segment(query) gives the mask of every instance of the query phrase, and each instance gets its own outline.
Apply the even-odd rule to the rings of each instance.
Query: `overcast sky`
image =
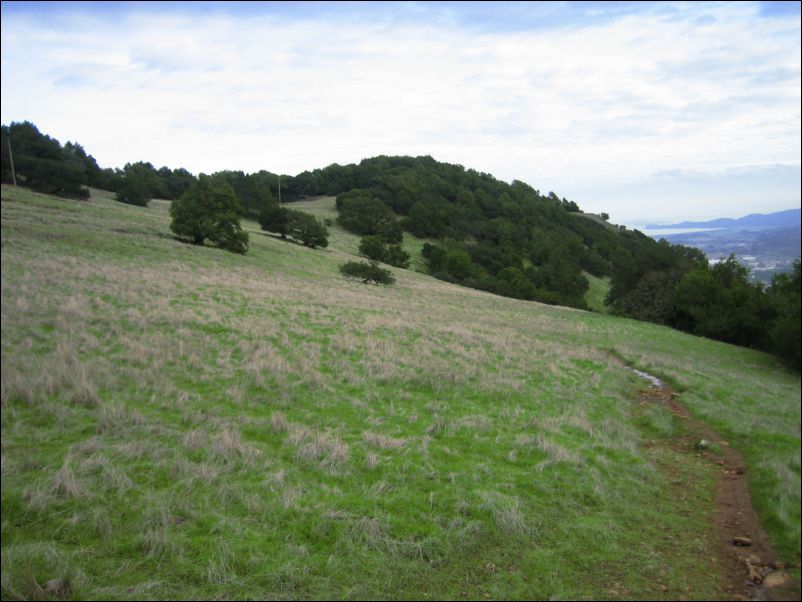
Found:
[[[105,168],[139,160],[208,173],[223,169],[266,170],[288,174],[383,154],[423,155],[487,172],[506,181],[517,179],[576,201],[585,211],[608,211],[615,223],[732,216],[800,207],[800,11],[798,2],[498,3],[42,3],[2,2],[2,124],[27,119],[62,142],[77,141]]]

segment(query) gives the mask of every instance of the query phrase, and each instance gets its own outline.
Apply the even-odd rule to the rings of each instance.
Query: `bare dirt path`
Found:
[[[639,394],[639,403],[663,403],[682,420],[684,430],[669,443],[673,448],[684,453],[695,453],[716,466],[716,487],[714,525],[715,551],[719,558],[719,566],[724,566],[727,579],[722,599],[739,600],[800,600],[799,584],[790,578],[762,528],[752,504],[747,484],[747,467],[743,456],[726,441],[706,425],[693,417],[679,402],[675,394],[668,385],[651,377],[656,382]]]

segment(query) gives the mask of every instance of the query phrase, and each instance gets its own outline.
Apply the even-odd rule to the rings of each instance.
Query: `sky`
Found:
[[[634,224],[738,216],[800,207],[801,132],[800,2],[412,2],[128,3],[2,2],[2,53],[0,118],[3,124],[27,120],[60,141],[78,142],[106,168],[141,160],[204,174],[226,169],[290,174],[379,155],[425,155],[491,174],[505,181],[517,179],[577,202],[584,211],[609,213],[613,222]]]

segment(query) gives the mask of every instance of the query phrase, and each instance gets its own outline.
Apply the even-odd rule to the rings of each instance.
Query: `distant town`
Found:
[[[733,253],[740,263],[749,268],[753,279],[768,283],[775,273],[791,271],[794,260],[799,257],[802,238],[800,231],[800,209],[770,214],[758,214],[734,220],[730,219],[713,220],[708,222],[689,222],[660,226],[647,226],[642,232],[657,239],[664,238],[670,242],[694,247],[704,251],[712,264]],[[677,233],[670,233],[670,229],[676,229]]]

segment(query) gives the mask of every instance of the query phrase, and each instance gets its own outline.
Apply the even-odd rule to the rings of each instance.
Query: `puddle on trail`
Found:
[[[664,385],[662,381],[658,378],[646,372],[632,368],[633,372],[641,378],[645,380],[649,381],[652,387],[662,389]]]

